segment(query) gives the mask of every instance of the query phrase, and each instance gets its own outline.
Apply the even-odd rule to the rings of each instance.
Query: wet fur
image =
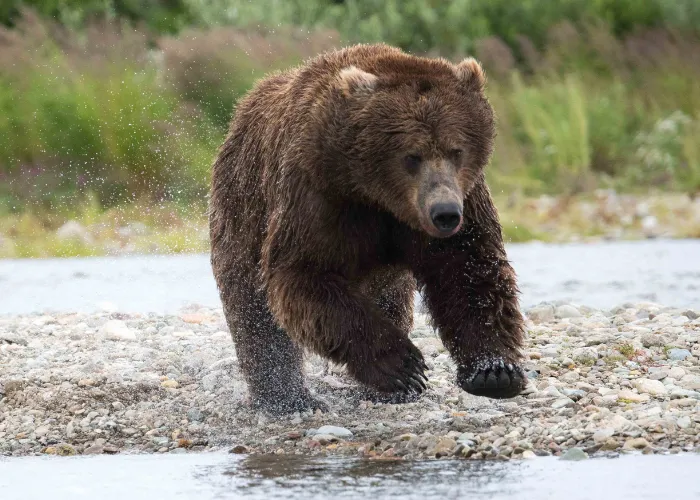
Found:
[[[300,346],[346,366],[350,374],[367,386],[388,393],[399,390],[424,370],[420,354],[407,337],[412,325],[414,291],[419,287],[445,346],[463,371],[473,370],[481,360],[497,358],[517,364],[522,340],[522,319],[518,307],[515,275],[506,258],[498,218],[482,173],[491,153],[494,132],[492,110],[482,95],[483,75],[475,61],[456,66],[444,60],[417,58],[385,45],[363,45],[319,56],[298,68],[271,76],[260,82],[239,104],[228,134],[213,168],[210,208],[211,260],[227,319],[254,404],[284,412],[314,406],[303,380]],[[432,136],[467,143],[469,156],[455,178],[464,195],[464,223],[458,234],[446,239],[432,238],[420,227],[421,186],[428,182],[396,166],[396,153],[407,151],[416,144],[442,158],[442,143],[430,141]],[[416,112],[418,105],[430,130],[407,120],[405,129],[386,136],[399,114]],[[374,85],[396,90],[373,100]],[[379,83],[364,77],[362,71],[379,77]],[[339,73],[350,66],[354,68],[339,80]],[[469,116],[448,110],[468,110]]]

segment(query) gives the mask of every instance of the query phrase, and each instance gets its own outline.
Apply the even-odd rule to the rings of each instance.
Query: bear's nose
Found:
[[[442,233],[449,233],[452,231],[461,223],[462,213],[461,207],[456,203],[452,202],[450,203],[437,203],[431,207],[430,212],[431,219],[435,227]]]

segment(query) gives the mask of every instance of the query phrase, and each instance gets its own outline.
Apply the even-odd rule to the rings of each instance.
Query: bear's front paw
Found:
[[[458,368],[457,377],[457,383],[463,390],[474,395],[498,399],[516,397],[527,386],[527,380],[522,368],[515,364],[506,362],[501,357],[474,363],[470,366],[463,366]]]
[[[380,350],[369,359],[357,359],[347,363],[350,374],[360,382],[381,393],[388,393],[421,394],[426,388],[425,382],[427,378],[424,372],[428,369],[421,352],[408,338],[400,337],[391,344]]]

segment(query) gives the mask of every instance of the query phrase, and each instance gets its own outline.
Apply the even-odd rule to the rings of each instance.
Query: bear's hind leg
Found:
[[[247,291],[252,293],[245,298],[238,296],[236,301],[224,299],[224,304],[227,320],[231,329],[241,369],[245,377],[253,406],[275,414],[282,414],[311,409],[327,410],[325,404],[312,398],[304,383],[302,351],[275,322],[264,299],[259,292]]]

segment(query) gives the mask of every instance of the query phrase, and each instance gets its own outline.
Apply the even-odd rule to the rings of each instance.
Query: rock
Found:
[[[316,434],[326,434],[334,436],[338,438],[345,439],[349,439],[353,437],[353,433],[346,428],[328,425],[326,425],[321,427],[316,430]]]
[[[683,315],[689,319],[692,320],[699,319],[700,317],[700,315],[697,313],[691,310],[686,310],[688,311],[683,312]]]
[[[245,446],[241,445],[238,445],[229,450],[229,453],[234,454],[245,454],[249,453],[249,449]]]
[[[34,430],[34,433],[36,437],[42,437],[49,433],[50,428],[47,426],[40,426]]]
[[[689,390],[696,391],[700,390],[700,376],[696,375],[689,375],[691,374],[682,376],[678,384],[678,385],[685,389]]]
[[[588,454],[580,448],[575,447],[567,450],[560,458],[561,460],[572,461],[578,461],[585,460],[589,458]]]
[[[45,454],[63,456],[72,456],[77,454],[75,449],[72,445],[65,443],[60,443],[53,446],[47,447],[44,451]]]
[[[599,358],[599,354],[596,348],[590,347],[584,347],[580,348],[573,349],[572,356],[575,362],[582,364],[591,364],[596,362]]]
[[[601,450],[606,451],[614,451],[620,448],[620,443],[614,439],[610,438],[608,439],[602,443]]]
[[[618,394],[618,399],[632,402],[637,403],[645,402],[650,400],[649,394],[639,394],[632,391],[628,389],[622,389]]]
[[[555,313],[555,317],[560,319],[569,318],[574,318],[581,317],[582,315],[578,308],[572,305],[566,304],[560,306],[556,308]]]
[[[683,368],[675,366],[670,369],[669,373],[669,377],[670,377],[676,380],[680,380],[686,375],[686,371]]]
[[[561,390],[563,394],[574,401],[577,401],[584,397],[585,397],[586,393],[582,390],[578,389],[571,389],[565,388]]]
[[[692,424],[691,420],[689,416],[683,416],[679,418],[678,418],[676,422],[679,428],[684,429],[685,429],[689,428]]]
[[[453,438],[444,437],[439,439],[435,446],[426,452],[429,455],[433,455],[438,458],[451,455],[453,450],[457,447],[457,443]]]
[[[128,328],[125,322],[120,320],[110,320],[103,325],[100,329],[100,333],[110,340],[114,340],[118,341],[123,340],[128,341],[132,341],[136,340],[136,336],[135,332]]]
[[[615,430],[611,428],[604,428],[606,429],[601,429],[595,432],[592,437],[596,444],[601,444],[605,442],[615,434]]]
[[[552,403],[551,408],[555,409],[559,409],[567,407],[570,407],[574,405],[574,401],[569,398],[561,398],[556,400]]]
[[[339,438],[335,435],[322,433],[318,433],[313,436],[313,439],[319,443],[324,446],[329,444],[338,442]]]
[[[199,422],[203,421],[205,417],[202,411],[197,408],[191,408],[187,413],[187,418],[192,422]]]
[[[684,360],[692,355],[690,351],[686,349],[679,349],[675,348],[669,350],[667,354],[668,360],[680,361]]]
[[[99,455],[104,453],[104,446],[100,445],[93,445],[83,450],[83,455]]]
[[[675,399],[690,398],[700,400],[700,392],[695,391],[686,389],[678,388],[673,388],[670,395],[672,400]]]
[[[537,458],[537,456],[533,451],[529,450],[525,450],[521,455],[523,459],[533,459]]]
[[[642,345],[647,348],[654,347],[658,347],[666,345],[667,339],[663,335],[652,333],[647,333],[641,336],[641,341]]]
[[[56,232],[56,236],[59,240],[64,241],[73,240],[88,245],[93,243],[93,239],[88,230],[76,221],[70,220],[63,224]]]
[[[527,316],[535,323],[542,323],[552,321],[555,317],[555,311],[554,306],[547,304],[542,304],[532,308],[527,312]]]
[[[577,382],[580,378],[579,374],[574,371],[570,371],[560,376],[559,379],[563,382],[569,383],[573,383]]]
[[[161,386],[164,388],[176,389],[179,387],[179,383],[175,380],[169,379],[161,382]]]
[[[12,333],[0,331],[0,344],[4,343],[9,344],[14,344],[18,345],[27,346],[28,344],[27,340],[16,335]]]
[[[663,383],[657,380],[643,379],[638,379],[633,381],[633,385],[640,393],[645,394],[649,394],[653,396],[662,396],[667,394],[667,390]]]
[[[623,449],[628,450],[640,450],[651,446],[646,439],[640,437],[636,438],[629,439],[623,444]]]

